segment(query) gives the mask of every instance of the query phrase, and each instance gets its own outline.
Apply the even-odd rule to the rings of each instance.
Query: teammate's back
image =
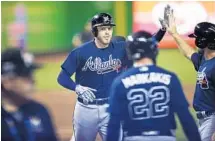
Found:
[[[176,129],[174,117],[174,112],[175,112],[184,106],[187,107],[188,105],[187,101],[186,101],[182,91],[181,92],[181,87],[177,78],[174,74],[154,65],[149,66],[135,67],[130,69],[130,70],[122,75],[119,83],[120,83],[121,87],[124,87],[123,91],[119,91],[118,96],[126,101],[123,106],[125,110],[121,113],[123,118],[124,122],[124,131],[128,131],[127,135],[128,134],[159,135],[166,134],[172,135],[172,130]],[[127,116],[123,116],[124,115],[129,115]]]
[[[109,127],[107,141],[117,141],[119,137],[120,122],[121,124],[122,122],[123,136],[124,141],[169,141],[176,141],[175,134],[176,124],[174,115],[177,114],[184,129],[184,131],[190,141],[200,141],[200,138],[197,127],[188,109],[189,105],[185,97],[179,80],[175,74],[160,67],[156,66],[156,57],[158,52],[156,44],[151,38],[147,39],[144,35],[149,33],[142,31],[140,31],[131,36],[128,37],[127,46],[128,55],[134,60],[134,66],[115,79],[111,87],[110,100],[110,109],[109,107],[110,117]]]

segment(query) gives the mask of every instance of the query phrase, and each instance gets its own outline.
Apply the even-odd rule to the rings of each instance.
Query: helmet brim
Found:
[[[197,36],[193,33],[191,34],[189,34],[188,37],[192,38],[196,38]]]
[[[35,63],[30,66],[28,67],[32,70],[34,70],[43,68],[43,65],[41,64]]]
[[[100,23],[102,24],[97,24],[92,27],[106,26],[116,26],[116,24],[112,23],[107,23],[109,24]]]
[[[27,68],[26,69],[25,73],[23,73],[17,74],[20,76],[25,77],[29,77],[33,74],[35,70],[41,69],[43,66],[42,64],[37,64],[35,63],[31,65]]]

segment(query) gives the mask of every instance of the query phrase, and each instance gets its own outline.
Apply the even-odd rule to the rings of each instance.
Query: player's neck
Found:
[[[215,50],[212,50],[205,48],[204,52],[204,56],[206,60],[209,60],[215,57]]]
[[[143,58],[143,59],[136,61],[134,64],[135,67],[141,66],[145,66],[154,65],[153,60],[149,58]]]
[[[97,48],[107,48],[109,46],[102,43],[96,38],[95,38],[94,42],[95,40],[95,44]]]

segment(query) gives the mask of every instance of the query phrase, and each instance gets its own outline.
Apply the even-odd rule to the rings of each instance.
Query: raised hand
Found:
[[[164,10],[164,19],[162,19],[160,18],[159,20],[162,26],[162,27],[166,28],[166,29],[170,34],[174,34],[177,33],[176,25],[175,21],[174,12],[169,5],[167,5]]]
[[[160,23],[163,29],[167,29],[166,28],[168,24],[168,19],[169,21],[168,17],[169,18],[167,14],[170,13],[170,7],[171,6],[167,5],[164,10],[163,17],[164,18],[159,18]],[[166,26],[166,24],[167,24],[167,25]]]

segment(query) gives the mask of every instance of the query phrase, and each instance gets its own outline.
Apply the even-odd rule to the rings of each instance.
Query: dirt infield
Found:
[[[61,141],[69,141],[71,136],[72,136],[72,120],[74,107],[76,100],[76,95],[73,93],[66,90],[61,90],[63,91],[56,91],[42,92],[38,92],[34,95],[35,99],[41,102],[47,106],[50,111],[50,112],[53,117],[54,122],[57,130],[57,132]],[[191,104],[193,95],[194,87],[193,85],[187,85],[183,87],[186,94],[188,100]],[[101,140],[98,138],[97,138],[97,141]]]

